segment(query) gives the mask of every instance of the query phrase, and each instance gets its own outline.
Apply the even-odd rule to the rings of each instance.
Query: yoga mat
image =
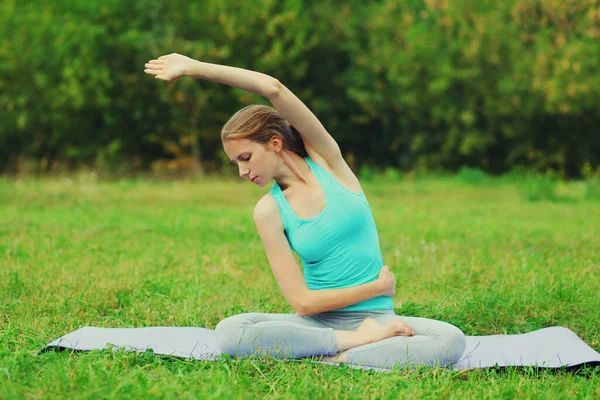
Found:
[[[457,370],[480,368],[518,366],[531,366],[543,368],[578,367],[585,365],[592,366],[600,366],[600,354],[590,347],[573,332],[565,327],[550,327],[523,334],[480,336],[466,336],[466,349],[460,360],[452,367]],[[140,352],[150,349],[156,354],[203,360],[213,360],[219,358],[222,352],[218,349],[215,331],[206,328],[190,327],[103,328],[94,327],[84,327],[49,343],[44,350],[59,349],[69,349],[83,351],[97,350],[111,347]],[[359,368],[381,370],[385,369],[357,366],[353,366]]]

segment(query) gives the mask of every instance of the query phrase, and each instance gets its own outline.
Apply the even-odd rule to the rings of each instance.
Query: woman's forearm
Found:
[[[185,71],[185,75],[224,84],[246,91],[269,98],[278,92],[281,88],[279,81],[272,77],[262,73],[240,68],[221,65],[202,62],[194,60],[187,65]]]
[[[384,292],[379,281],[375,281],[353,287],[337,289],[313,290],[309,290],[301,309],[298,313],[303,316],[329,311],[348,306],[376,297],[382,296]]]

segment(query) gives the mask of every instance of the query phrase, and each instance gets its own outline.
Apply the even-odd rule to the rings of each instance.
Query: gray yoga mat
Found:
[[[543,368],[578,367],[583,365],[600,366],[600,354],[590,347],[573,332],[565,327],[550,327],[523,334],[480,336],[467,336],[466,349],[460,361],[452,367],[456,369],[467,369],[492,367],[531,366]],[[105,328],[93,327],[83,327],[48,344],[46,349],[69,349],[83,351],[97,350],[111,347],[140,352],[150,349],[156,354],[203,360],[213,360],[219,358],[221,353],[218,348],[215,331],[206,328],[190,327]],[[371,369],[375,368],[354,366],[358,368]]]

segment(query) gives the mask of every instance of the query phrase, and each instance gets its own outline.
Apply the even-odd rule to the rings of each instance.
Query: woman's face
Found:
[[[273,145],[273,140],[265,145],[246,139],[224,140],[223,145],[224,150],[232,162],[238,166],[240,176],[248,179],[253,183],[261,187],[267,184],[273,177],[277,169],[280,160],[276,152],[277,144]]]

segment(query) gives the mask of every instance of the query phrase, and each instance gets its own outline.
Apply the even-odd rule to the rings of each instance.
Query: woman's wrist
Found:
[[[382,296],[384,295],[385,289],[380,279],[378,279],[376,280],[371,282],[368,284],[372,284],[374,296],[372,297],[377,297]]]
[[[183,71],[183,75],[198,78],[205,78],[202,74],[202,62],[197,60],[192,60],[184,66]]]

